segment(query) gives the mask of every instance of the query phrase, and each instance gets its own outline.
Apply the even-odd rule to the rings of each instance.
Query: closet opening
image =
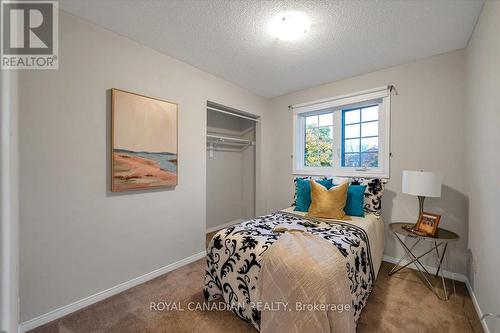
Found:
[[[212,232],[237,223],[250,219],[256,215],[256,164],[258,143],[257,138],[257,126],[260,120],[258,116],[229,107],[209,101],[207,105],[207,122],[206,145],[207,150],[206,177],[207,181],[206,192],[206,233]]]

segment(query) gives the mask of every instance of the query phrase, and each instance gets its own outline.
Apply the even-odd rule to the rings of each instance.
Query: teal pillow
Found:
[[[307,212],[311,203],[311,192],[310,179],[308,178],[305,179],[301,178],[296,178],[296,201],[295,211]],[[320,184],[326,187],[324,188],[330,189],[333,185],[332,179],[320,179],[315,181]]]
[[[347,196],[347,201],[344,210],[347,215],[354,216],[364,217],[364,195],[367,185],[350,185],[348,189]]]

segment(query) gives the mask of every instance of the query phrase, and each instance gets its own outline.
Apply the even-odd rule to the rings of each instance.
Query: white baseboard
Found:
[[[225,228],[232,225],[240,223],[246,220],[244,219],[239,219],[231,221],[230,222],[219,225],[214,227],[208,228],[206,229],[206,233],[214,232],[215,231]]]
[[[463,274],[452,272],[443,269],[443,273],[446,278],[453,279],[457,281],[463,282],[465,283],[472,300],[475,309],[478,315],[478,318],[481,318],[483,316],[483,312],[482,312],[474,292],[467,277]],[[382,260],[395,264],[400,260],[390,256],[384,255]],[[480,322],[485,333],[490,333],[489,329],[484,320]],[[425,264],[424,266],[431,274],[436,272],[436,267],[429,266]],[[408,260],[402,262],[402,266],[403,265],[409,262]],[[414,266],[414,264],[409,266],[410,267]]]
[[[19,325],[18,333],[23,333],[50,322],[81,309],[110,297],[138,285],[181,267],[202,258],[206,256],[206,251],[203,251],[163,267],[133,279],[92,295],[39,316],[24,322]]]
[[[468,280],[465,282],[470,295],[475,309],[480,319],[483,315],[483,313],[480,307],[474,292]],[[486,333],[490,333],[490,331],[485,321],[483,320],[481,323],[483,330]]]

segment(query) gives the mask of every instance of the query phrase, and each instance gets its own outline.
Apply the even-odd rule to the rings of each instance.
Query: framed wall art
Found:
[[[177,186],[178,180],[178,109],[177,104],[170,102],[133,93],[117,89],[111,89],[111,110],[112,114],[111,127],[111,147],[112,151],[111,176],[111,191],[116,192],[131,190],[142,190],[156,188]]]

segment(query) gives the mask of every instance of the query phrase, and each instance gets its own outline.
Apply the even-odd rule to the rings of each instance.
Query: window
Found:
[[[320,114],[316,115],[306,116],[305,147],[305,165],[309,167],[314,166],[332,166],[333,158],[333,115],[330,111],[329,113]]]
[[[379,104],[361,108],[357,108],[353,110],[342,110],[342,129],[343,133],[342,142],[342,167],[378,167],[378,151],[379,137],[378,133],[379,127],[378,114]]]
[[[317,175],[360,176],[389,177],[390,92],[389,88],[385,87],[359,93],[301,105],[293,106],[295,127],[294,136],[294,174]]]

